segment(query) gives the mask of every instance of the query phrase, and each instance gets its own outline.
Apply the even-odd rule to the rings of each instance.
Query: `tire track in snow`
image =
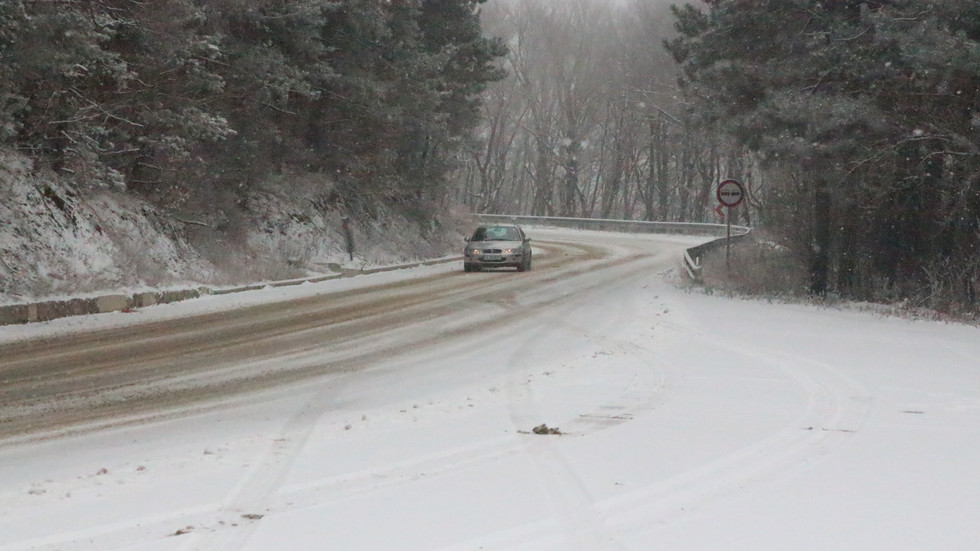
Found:
[[[291,418],[284,425],[278,435],[261,455],[256,457],[255,465],[241,480],[220,505],[220,509],[214,514],[216,519],[209,529],[195,530],[194,535],[182,549],[189,551],[237,551],[243,548],[258,527],[261,518],[273,511],[269,504],[280,490],[295,461],[312,436],[320,419],[330,408],[331,402],[326,395],[328,391],[326,385],[316,385],[318,389],[307,396]],[[334,381],[332,386],[341,381]]]
[[[840,373],[836,367],[798,355],[775,349],[749,348],[737,342],[721,339],[677,326],[673,327],[702,342],[706,350],[719,349],[718,357],[738,356],[788,376],[808,396],[804,412],[790,424],[735,451],[654,484],[603,502],[602,508],[617,528],[643,530],[659,523],[665,523],[734,494],[785,476],[830,453],[837,447],[846,444],[870,415],[872,396],[862,385]]]
[[[611,333],[591,327],[589,313],[598,292],[610,298],[615,291],[631,285],[639,287],[642,278],[670,266],[668,259],[647,258],[639,262],[619,266],[620,270],[606,272],[602,287],[596,287],[588,300],[575,301],[547,314],[550,323],[544,324],[526,340],[526,344],[513,353],[511,363],[512,372],[507,394],[511,419],[516,427],[529,427],[548,421],[573,428],[558,435],[528,435],[524,440],[523,454],[540,483],[540,489],[547,497],[551,507],[550,520],[558,525],[558,535],[536,533],[530,537],[544,543],[554,540],[554,549],[578,551],[611,551],[623,549],[609,528],[610,516],[599,507],[597,499],[569,462],[563,450],[561,438],[581,437],[632,420],[635,414],[652,409],[669,398],[669,389],[674,375],[671,370],[647,366],[648,370],[634,374],[634,378],[620,387],[613,397],[604,396],[600,403],[583,404],[583,409],[572,419],[549,420],[535,389],[535,384],[526,374],[531,368],[525,359],[537,356],[547,357],[556,332],[570,332],[579,340],[592,344],[598,348],[591,359],[583,358],[584,369],[595,369],[596,355],[605,353],[610,344],[631,353],[638,345],[628,340],[619,342],[606,336]],[[638,305],[634,302],[622,303],[611,297],[607,306],[618,314],[616,320],[624,320],[638,314]],[[564,337],[558,342],[568,342]]]
[[[662,327],[678,330],[702,342],[704,349],[719,349],[718,357],[736,356],[766,367],[791,380],[807,396],[804,410],[793,422],[736,450],[650,486],[597,502],[586,485],[574,472],[557,442],[546,437],[530,436],[526,453],[546,492],[551,494],[555,517],[560,519],[568,539],[559,549],[618,549],[617,544],[608,537],[611,528],[646,528],[652,523],[665,522],[738,492],[783,476],[790,476],[795,469],[829,454],[837,447],[845,444],[870,415],[872,395],[856,381],[842,374],[837,367],[782,350],[749,348],[736,341],[706,335],[667,322]],[[671,398],[668,389],[682,376],[680,366],[662,366],[670,377],[646,392],[642,390],[612,418],[602,411],[582,415],[575,428],[593,417],[613,423],[630,422],[632,413],[646,411]],[[543,420],[531,385],[523,373],[516,371],[509,389],[514,426],[528,428]],[[547,336],[555,327],[568,326],[572,305],[551,319],[554,325],[541,329],[535,337],[528,339],[528,347],[514,352],[515,364],[520,364],[519,358],[538,348],[546,348]],[[587,328],[581,328],[583,338],[587,338]]]

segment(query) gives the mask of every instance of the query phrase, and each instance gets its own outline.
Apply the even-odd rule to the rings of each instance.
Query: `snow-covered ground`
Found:
[[[513,323],[461,334],[427,350],[416,350],[358,372],[333,375],[299,387],[282,388],[209,413],[47,441],[0,447],[0,551],[342,550],[347,551],[558,550],[975,550],[980,540],[980,330],[973,327],[881,317],[867,313],[710,296],[685,290],[672,277],[670,256],[651,254],[648,271],[616,266],[501,296],[499,307],[513,310]],[[0,340],[207,311],[338,288],[459,271],[452,264],[150,308],[138,314],[78,318],[34,326],[0,328]],[[534,239],[572,239],[617,248],[629,239],[637,247],[657,239],[538,229]],[[538,435],[531,430],[543,424],[561,434]],[[513,277],[502,274],[471,274],[477,278]]]

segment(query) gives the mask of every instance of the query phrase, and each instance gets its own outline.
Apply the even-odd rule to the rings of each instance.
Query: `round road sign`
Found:
[[[723,205],[729,207],[734,207],[741,203],[744,197],[745,193],[743,185],[737,180],[729,179],[720,183],[717,188],[717,197],[719,202]]]

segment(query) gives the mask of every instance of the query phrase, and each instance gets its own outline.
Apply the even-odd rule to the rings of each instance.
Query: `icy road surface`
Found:
[[[457,263],[145,309],[0,330],[0,550],[191,551],[705,550],[977,550],[980,535],[980,329],[888,318],[866,313],[722,298],[684,291],[674,278],[679,251],[693,239],[536,229],[534,271],[464,274]],[[555,434],[534,434],[542,424]]]

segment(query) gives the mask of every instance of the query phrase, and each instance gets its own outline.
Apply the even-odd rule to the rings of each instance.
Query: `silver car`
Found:
[[[478,227],[467,241],[464,251],[463,267],[465,272],[479,271],[484,268],[513,267],[522,272],[530,270],[532,263],[532,253],[530,240],[519,225],[488,225]]]

